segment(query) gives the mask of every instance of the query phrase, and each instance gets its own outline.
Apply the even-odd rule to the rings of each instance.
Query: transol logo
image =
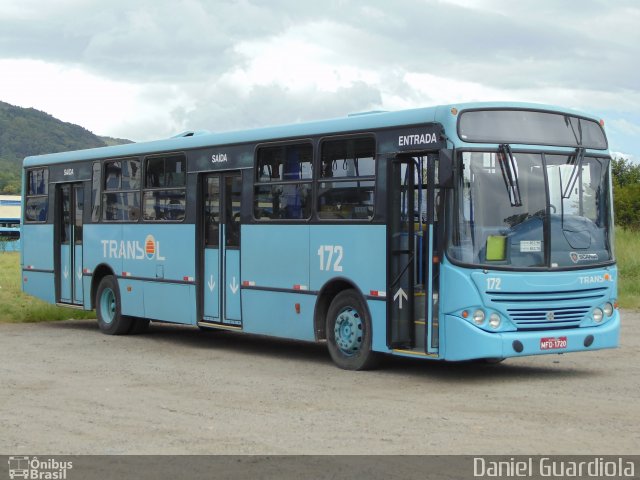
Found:
[[[103,257],[111,259],[141,260],[144,259],[163,261],[167,259],[161,255],[160,242],[155,239],[153,235],[148,234],[143,243],[136,240],[101,240],[103,248]]]

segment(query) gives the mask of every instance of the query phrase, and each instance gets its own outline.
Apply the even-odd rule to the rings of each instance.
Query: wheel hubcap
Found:
[[[337,316],[334,329],[335,343],[342,352],[347,355],[354,355],[360,350],[363,339],[363,325],[359,313],[353,307],[345,307]]]
[[[114,291],[107,287],[102,293],[101,297],[100,306],[101,310],[102,318],[105,323],[110,324],[114,320],[116,312],[116,303]]]

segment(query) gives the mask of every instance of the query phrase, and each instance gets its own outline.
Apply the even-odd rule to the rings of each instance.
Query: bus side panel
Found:
[[[122,239],[126,250],[125,255],[119,255],[123,258],[122,269],[137,278],[153,280],[182,282],[188,279],[193,282],[195,275],[195,227],[191,224],[143,224],[125,225],[122,235]]]
[[[384,292],[386,288],[386,225],[315,225],[311,227],[309,260],[311,279],[310,290],[319,291],[327,282],[338,277],[350,280],[366,296],[372,291]]]
[[[119,282],[121,301],[121,308],[123,313],[130,316],[139,317],[145,317],[145,304],[144,300],[145,282],[133,279],[121,278]]]
[[[116,276],[122,275],[122,261],[120,248],[122,239],[122,230],[123,226],[120,224],[85,224],[83,228],[83,268],[93,274],[97,266],[101,264],[108,265]]]
[[[28,294],[41,299],[52,304],[56,303],[55,294],[55,278],[53,273],[35,272],[25,270],[22,275],[23,291]]]
[[[309,288],[309,225],[243,225],[241,236],[241,273],[242,281],[255,282],[255,286],[263,288],[285,289],[293,290],[296,284]]]
[[[241,280],[261,290],[242,288],[242,310],[243,330],[247,332],[297,339],[314,340],[313,325],[313,311],[315,304],[315,295],[296,293],[296,289],[309,290],[309,225],[262,225],[243,225],[241,237]],[[300,304],[300,314],[296,314],[295,303]]]
[[[301,340],[314,341],[313,316],[316,299],[316,295],[243,289],[242,293],[243,311],[243,331],[253,333]],[[300,306],[297,314],[296,304]]]
[[[22,238],[23,244],[22,259],[24,267],[31,266],[33,269],[54,271],[53,232],[53,225],[31,225],[27,224],[22,227]]]
[[[109,265],[118,279],[121,296],[123,314],[181,323],[195,324],[195,285],[194,225],[111,224],[85,225],[84,247],[85,251],[85,265],[92,273],[99,264]]]
[[[367,302],[372,319],[372,329],[373,333],[372,344],[372,350],[380,352],[389,352],[389,349],[387,345],[386,332],[386,302],[379,300],[370,300]]]
[[[193,285],[164,283],[156,282],[144,282],[144,310],[146,318],[160,320],[174,323],[191,324],[196,324],[195,305],[195,288]]]
[[[23,269],[22,282],[22,288],[25,293],[42,299],[50,303],[55,303],[54,250],[53,225],[31,225],[27,224],[22,226],[22,265]]]

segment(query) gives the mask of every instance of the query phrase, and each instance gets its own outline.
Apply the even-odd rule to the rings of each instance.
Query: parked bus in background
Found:
[[[96,310],[100,329],[107,334],[141,333],[151,320],[326,343],[332,359],[341,369],[371,369],[383,354],[438,360],[502,359],[511,357],[612,348],[618,345],[620,316],[616,307],[617,275],[614,253],[610,158],[602,120],[559,107],[509,103],[478,103],[442,106],[394,112],[372,112],[331,120],[225,133],[190,132],[165,140],[25,158],[22,254],[23,291],[57,305]]]
[[[20,244],[21,199],[19,195],[0,195],[0,253],[8,251],[18,251]]]

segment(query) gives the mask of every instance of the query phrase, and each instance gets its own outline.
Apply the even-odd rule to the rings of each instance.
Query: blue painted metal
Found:
[[[74,263],[73,261],[74,268],[71,274],[73,277],[73,303],[79,305],[83,305],[84,301],[83,290],[83,262],[82,245],[76,245],[73,247],[74,253]]]
[[[140,224],[123,226],[122,224],[94,224],[84,226],[83,246],[84,250],[84,268],[93,274],[100,265],[108,266],[118,279],[120,290],[123,314],[181,323],[196,324],[195,303],[195,226],[186,224]],[[85,307],[90,299],[85,294]],[[84,289],[88,288],[86,279]]]
[[[241,260],[243,281],[254,282],[254,286],[293,290],[295,284],[309,286],[309,225],[261,225],[242,225],[241,230],[242,245]]]
[[[386,332],[387,328],[386,323],[386,314],[387,308],[385,300],[368,300],[367,303],[371,317],[372,329],[372,350],[378,352],[390,352],[386,342]]]
[[[565,351],[593,350],[596,346],[584,347],[583,338],[592,333],[598,341],[598,348],[611,348],[617,345],[617,312],[599,324],[594,321],[592,314],[594,308],[601,308],[607,302],[614,303],[617,298],[617,270],[615,266],[577,271],[531,272],[490,271],[479,269],[466,269],[451,265],[445,258],[441,270],[441,313],[443,317],[440,340],[443,359],[456,360],[500,356],[505,357],[518,355],[510,345],[516,339],[526,344],[524,354],[558,353],[553,351],[540,351],[539,342],[542,337],[568,336],[574,340]],[[472,313],[477,309],[483,309],[487,318],[494,312],[500,315],[501,325],[496,329],[491,328],[486,321],[479,327],[472,322]],[[488,282],[488,278],[499,279],[500,289],[489,289],[490,285],[496,285],[495,281]],[[470,314],[465,320],[461,314],[465,310]]]
[[[21,256],[21,263],[24,267],[29,266],[33,269],[53,271],[54,267],[53,243],[53,225],[42,224],[42,225],[28,225],[23,225],[21,241],[23,245]]]
[[[120,292],[121,306],[121,311],[130,316],[139,317],[145,317],[146,313],[145,308],[144,293],[145,281],[125,278],[118,278],[118,284]],[[85,303],[91,299],[85,298]],[[87,275],[84,279],[91,279]],[[87,298],[86,289],[86,285],[85,288],[85,296]]]
[[[60,300],[61,302],[70,303],[72,302],[72,288],[74,272],[73,271],[71,249],[69,245],[65,244],[60,246]]]
[[[43,300],[52,304],[56,303],[55,292],[55,279],[53,271],[51,272],[46,272],[23,270],[22,275],[22,286],[23,292]]]
[[[242,225],[242,280],[258,288],[273,289],[269,291],[242,289],[243,330],[248,332],[308,340],[314,339],[313,316],[317,293],[330,282],[337,280],[351,282],[363,295],[368,295],[372,290],[384,292],[386,287],[386,225]],[[390,351],[386,345],[386,320],[385,301],[368,301],[373,326],[373,349],[377,351]],[[295,303],[301,303],[301,314],[295,314]],[[284,292],[274,290],[289,290]]]
[[[225,320],[239,322],[242,320],[241,311],[241,295],[240,288],[241,284],[240,267],[240,250],[235,250],[225,249],[225,270],[224,268],[225,276],[224,282],[225,286]]]
[[[386,225],[315,225],[310,227],[309,252],[310,290],[318,291],[328,283],[337,278],[343,278],[349,280],[364,295],[369,295],[371,291],[385,292],[386,288]],[[286,265],[293,263],[292,256],[287,258]],[[329,259],[330,250],[324,247],[334,247],[333,253]],[[321,247],[325,249],[323,255],[319,254]],[[321,269],[320,260],[325,261]],[[286,244],[282,250],[287,251]],[[341,251],[337,249],[335,247],[341,247]]]
[[[217,248],[206,248],[204,251],[204,276],[203,280],[204,302],[203,319],[207,321],[219,321],[220,317],[220,288],[221,284],[220,279],[220,250]]]
[[[313,324],[313,316],[316,300],[315,296],[296,293],[265,291],[260,290],[242,289],[243,313],[243,331],[257,334],[310,341],[315,339]],[[296,313],[295,304],[300,304],[300,314]]]
[[[158,282],[141,282],[143,287],[144,295],[145,317],[147,318],[167,321],[175,323],[188,324],[195,325],[197,321],[195,309],[195,285],[177,284]]]
[[[585,351],[617,347],[619,343],[620,319],[619,312],[615,311],[613,317],[602,326],[556,330],[491,333],[478,329],[460,317],[448,315],[445,318],[441,344],[441,357],[446,360],[456,361],[480,358],[504,358],[520,356]],[[560,350],[540,350],[540,339],[544,337],[562,337],[567,337],[567,348]],[[517,353],[513,347],[513,343],[516,339],[523,344],[523,352]],[[590,347],[584,347],[584,340],[588,335],[593,335],[594,341]]]

